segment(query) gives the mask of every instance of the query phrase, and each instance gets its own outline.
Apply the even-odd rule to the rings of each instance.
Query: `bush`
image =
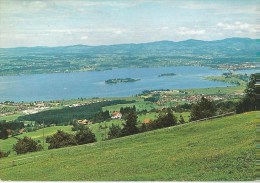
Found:
[[[77,145],[77,142],[75,136],[71,134],[64,132],[60,130],[59,129],[56,133],[48,138],[48,143],[50,144],[48,148],[49,149],[60,148],[64,147]]]
[[[73,125],[72,130],[73,131],[83,130],[87,128],[82,124],[75,122],[73,122],[72,125]]]
[[[0,129],[0,139],[7,139],[8,137],[8,133],[6,129],[2,129],[1,131]]]
[[[95,135],[89,128],[85,128],[85,129],[78,131],[75,136],[76,140],[79,145],[84,144],[92,143],[97,141]]]
[[[6,152],[4,152],[0,150],[0,158],[8,157],[10,153],[10,151]]]
[[[23,154],[29,152],[33,152],[42,150],[43,148],[41,144],[39,144],[35,141],[29,137],[26,136],[22,139],[18,139],[18,142],[13,146],[13,150],[16,151],[17,154]]]
[[[185,122],[185,121],[182,115],[180,115],[179,123],[182,124],[186,123]]]
[[[111,124],[113,125],[109,127],[108,138],[108,139],[112,139],[121,137],[122,133],[121,127],[118,125]]]

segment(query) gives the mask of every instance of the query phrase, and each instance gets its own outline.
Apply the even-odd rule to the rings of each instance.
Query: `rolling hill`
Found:
[[[154,180],[167,181],[214,181],[227,180],[232,181],[251,180],[255,180],[255,119],[257,112],[252,112],[196,123],[192,123],[148,132],[122,138],[80,146],[51,150],[4,158],[0,160],[0,180],[45,180],[89,181],[114,181],[119,180],[124,181],[129,180],[150,181]]]
[[[0,48],[0,71],[1,75],[20,74],[50,73],[57,72],[67,72],[85,70],[102,70],[115,68],[146,67],[176,66],[181,65],[194,65],[215,66],[218,64],[231,64],[248,63],[255,64],[257,58],[256,53],[259,52],[259,39],[241,38],[228,38],[222,40],[210,41],[194,40],[192,39],[178,42],[170,41],[160,41],[147,43],[133,44],[105,45],[98,46],[78,45],[55,47],[28,47],[6,48]]]

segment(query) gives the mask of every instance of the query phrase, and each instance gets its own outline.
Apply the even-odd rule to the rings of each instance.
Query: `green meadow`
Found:
[[[242,114],[206,121],[181,125],[134,135],[107,141],[101,141],[96,143],[59,149],[49,150],[8,157],[0,160],[0,180],[12,180],[65,181],[125,181],[129,180],[134,181],[153,181],[155,180],[162,181],[255,181],[255,134],[256,116],[257,112],[251,112]]]
[[[41,144],[43,141],[43,133],[45,137],[44,140],[45,140],[47,136],[50,136],[57,132],[57,130],[61,130],[65,132],[72,133],[77,133],[71,130],[72,126],[68,125],[70,126],[58,126],[48,127],[44,128],[44,132],[43,131],[43,129],[40,129],[32,132],[28,132],[17,136],[15,137],[9,137],[8,139],[4,140],[0,139],[0,149],[6,152],[7,151],[11,151],[11,155],[15,154],[12,149],[13,145],[17,142],[17,138],[22,138],[25,136],[31,137],[32,139],[41,141]],[[97,141],[101,141],[103,139],[108,137],[107,134],[108,136],[109,127],[113,124],[122,126],[122,124],[126,121],[117,119],[115,119],[105,122],[97,123],[89,125],[90,129],[95,133],[97,140]],[[153,120],[157,118],[158,117],[158,113],[153,112],[138,116],[138,121],[140,125],[145,119],[149,119]],[[175,117],[179,118],[180,114],[182,114],[186,122],[189,118],[189,112],[184,112],[182,113],[175,113]],[[45,149],[48,149],[48,145],[49,144],[45,143]],[[104,128],[107,127],[106,129]]]

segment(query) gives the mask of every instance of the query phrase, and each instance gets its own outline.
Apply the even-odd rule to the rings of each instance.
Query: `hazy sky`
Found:
[[[193,0],[195,1],[184,0],[99,0],[0,0],[0,47],[37,46],[53,46],[83,44],[88,45],[99,45],[149,42],[163,40],[179,41],[189,39],[214,40],[232,37],[240,37],[259,38],[259,27],[257,24],[257,17],[259,25],[260,11],[260,0]]]

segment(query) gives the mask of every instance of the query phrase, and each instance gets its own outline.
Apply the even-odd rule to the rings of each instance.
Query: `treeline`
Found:
[[[94,123],[103,121],[111,117],[109,116],[108,115],[108,111],[103,112],[102,107],[119,104],[123,104],[132,103],[136,101],[117,100],[113,100],[115,101],[104,101],[76,107],[68,107],[61,109],[50,110],[28,115],[18,117],[18,120],[23,121],[34,121],[39,124],[42,124],[43,122],[47,125],[53,124],[60,125],[66,125],[71,124],[74,120],[81,119],[85,119],[92,120]]]
[[[111,124],[113,125],[109,127],[108,138],[108,139],[112,139],[126,136],[144,132],[167,127],[174,126],[180,123],[185,123],[183,118],[181,117],[179,123],[176,118],[173,114],[172,110],[169,107],[166,112],[162,114],[160,114],[158,118],[146,124],[147,123],[142,123],[142,124],[138,126],[138,122],[137,120],[138,118],[137,113],[133,110],[129,110],[129,113],[125,114],[126,115],[125,119],[125,123],[123,123],[123,127],[122,128],[118,125]]]
[[[24,123],[20,122],[13,121],[13,122],[0,121],[0,139],[7,139],[9,135],[13,135],[18,134],[20,129],[24,128]]]

